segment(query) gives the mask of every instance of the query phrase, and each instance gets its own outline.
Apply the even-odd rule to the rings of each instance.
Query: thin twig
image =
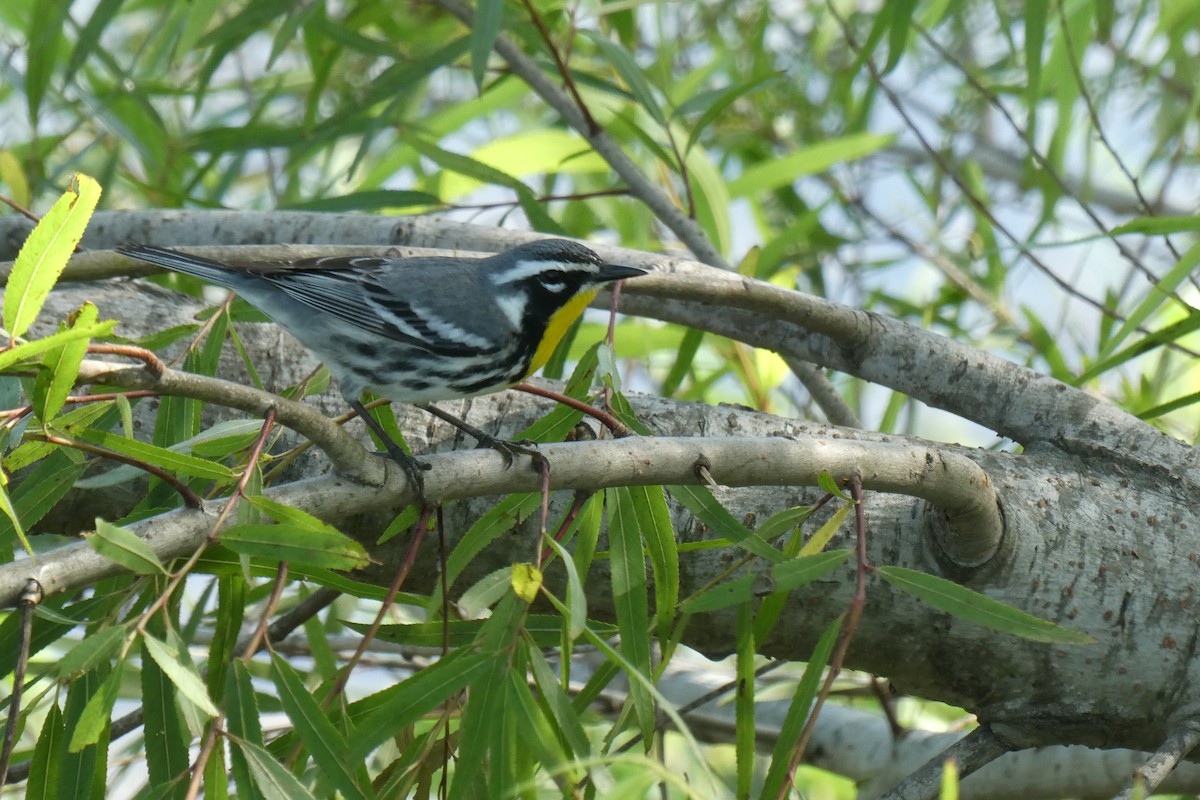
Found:
[[[855,592],[847,610],[845,620],[830,662],[824,683],[815,700],[796,744],[788,770],[788,779],[780,791],[787,792],[789,787],[794,785],[795,772],[803,758],[808,743],[813,733],[818,715],[832,689],[833,683],[841,671],[845,657],[861,616],[866,597],[866,575],[871,568],[867,561],[866,521],[863,500],[863,484],[860,476],[856,474],[849,478],[851,496],[855,505],[856,535],[856,558],[857,562]]]
[[[19,647],[13,675],[13,687],[11,692],[2,748],[0,748],[0,787],[6,785],[9,766],[16,738],[16,733],[20,717],[21,702],[27,668],[32,635],[32,623],[34,608],[41,602],[43,595],[40,584],[35,579],[30,579],[19,601],[20,625],[20,634]]]

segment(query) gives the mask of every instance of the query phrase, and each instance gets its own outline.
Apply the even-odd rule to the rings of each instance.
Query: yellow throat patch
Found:
[[[552,315],[544,335],[538,345],[526,376],[531,375],[542,367],[549,359],[567,331],[599,291],[598,288],[578,293]]]

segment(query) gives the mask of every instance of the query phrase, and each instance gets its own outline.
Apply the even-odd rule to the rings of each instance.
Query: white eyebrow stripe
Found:
[[[511,283],[532,277],[548,270],[556,270],[564,272],[576,271],[594,275],[598,270],[598,265],[589,263],[568,262],[545,260],[537,260],[535,261],[520,261],[504,271],[493,276],[493,280],[498,284]]]

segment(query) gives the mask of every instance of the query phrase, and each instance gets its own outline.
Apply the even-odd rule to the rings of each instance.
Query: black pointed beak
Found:
[[[608,282],[637,277],[647,274],[648,270],[637,267],[609,264],[603,264],[596,278],[596,282]]]

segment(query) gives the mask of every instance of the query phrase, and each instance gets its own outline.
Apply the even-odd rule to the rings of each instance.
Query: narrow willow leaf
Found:
[[[14,200],[17,205],[28,208],[31,204],[31,194],[30,187],[21,163],[10,150],[0,150],[0,183],[8,187],[8,196]]]
[[[530,648],[529,653],[530,670],[542,698],[547,705],[553,721],[574,758],[582,760],[588,757],[593,750],[580,714],[572,707],[570,696],[557,679],[548,661],[539,648]]]
[[[567,575],[567,596],[565,605],[567,612],[566,616],[568,637],[572,642],[580,637],[587,622],[587,596],[581,579],[574,562],[563,546],[553,539],[554,538],[547,534],[543,537],[546,542],[557,554],[562,562]]]
[[[98,744],[107,737],[112,710],[120,688],[123,661],[118,660],[112,670],[87,700],[86,704],[71,730],[68,752],[77,754],[89,746]]]
[[[1139,217],[1112,229],[1110,234],[1117,236],[1135,234],[1139,235],[1154,236],[1200,231],[1200,216],[1189,215],[1187,216],[1167,216]]]
[[[645,560],[634,497],[623,486],[605,490],[610,510],[609,530],[611,565],[611,582],[621,651],[633,668],[645,675],[651,675],[650,633]],[[630,693],[647,748],[652,740],[655,712],[651,696],[630,677]]]
[[[849,503],[839,508],[813,535],[803,546],[799,551],[800,556],[811,556],[821,552],[839,531],[846,518],[854,506]]]
[[[70,683],[102,663],[107,663],[117,655],[125,640],[128,632],[125,625],[111,625],[103,627],[72,645],[55,665],[55,671],[59,682]]]
[[[82,361],[86,354],[89,342],[88,338],[79,338],[53,350],[47,351],[43,359],[43,370],[39,371],[35,392],[35,410],[41,420],[48,422],[58,415],[75,384]],[[93,304],[85,302],[69,327],[94,327],[98,320],[98,309]]]
[[[265,496],[253,494],[245,497],[246,501],[279,523],[285,523],[298,528],[320,532],[342,535],[336,528],[314,516],[300,509],[280,503]]]
[[[355,731],[350,743],[351,749],[349,757],[356,760],[364,758],[373,750],[405,729],[479,679],[495,659],[492,654],[477,653],[464,649],[456,651],[421,670],[411,677],[370,697],[369,711],[365,717],[355,720]]]
[[[266,800],[313,800],[313,795],[281,764],[263,747],[246,741],[235,740],[236,749],[243,756],[254,785]]]
[[[955,617],[978,624],[984,627],[1039,642],[1063,644],[1090,644],[1096,641],[1091,635],[1067,629],[1000,602],[946,579],[909,569],[893,566],[877,568],[876,573],[895,587]]]
[[[90,326],[78,326],[68,330],[57,332],[46,337],[22,343],[0,352],[0,371],[20,364],[35,363],[47,352],[68,343],[83,339],[106,336],[112,333],[117,324],[116,320],[109,320]]]
[[[821,470],[818,476],[818,485],[822,490],[831,495],[838,497],[847,502],[853,502],[851,497],[844,492],[836,479],[826,470]]]
[[[889,54],[888,59],[882,71],[882,75],[887,75],[897,66],[907,47],[911,28],[911,19],[916,7],[916,0],[894,0],[887,5],[887,13],[890,17],[889,40]]]
[[[503,8],[503,0],[480,0],[476,8],[470,35],[472,76],[476,85],[477,90],[482,91],[488,63],[496,38],[499,33]]]
[[[344,797],[365,800],[366,796],[359,786],[347,765],[344,755],[348,748],[346,741],[314,699],[295,670],[276,653],[272,653],[272,678],[284,710],[306,748],[327,779]]]
[[[790,762],[819,688],[822,673],[829,662],[843,622],[843,616],[838,616],[826,629],[818,641],[813,653],[807,664],[780,729],[773,751],[769,767],[760,793],[761,797],[775,797],[786,796],[783,790],[790,773]]]
[[[712,90],[695,95],[677,107],[671,116],[676,118],[699,112],[697,120],[693,123],[684,151],[690,151],[703,131],[715,120],[735,101],[751,93],[783,80],[783,76],[779,74],[772,74],[733,85],[722,89]]]
[[[665,128],[667,124],[665,115],[641,69],[634,60],[632,55],[602,32],[584,29],[582,33],[596,43],[604,57],[619,75],[629,89],[636,103],[646,110],[657,123]]]
[[[728,192],[735,198],[772,190],[790,184],[799,178],[823,172],[839,162],[854,162],[891,145],[895,135],[882,135],[859,133],[828,140],[811,146],[800,148],[780,158],[767,160],[748,169],[728,184]]]
[[[59,789],[60,775],[67,756],[67,733],[63,714],[57,703],[51,703],[34,748],[26,787],[25,800],[56,800],[60,796]]]
[[[540,495],[536,493],[523,493],[508,496],[476,521],[458,543],[448,558],[444,583],[446,587],[450,587],[462,571],[486,546],[510,530],[540,507]],[[431,608],[440,608],[441,594],[437,591],[431,601]]]
[[[234,659],[227,674],[225,693],[225,705],[229,732],[235,740],[262,747],[263,741],[259,710],[248,669],[241,659]],[[250,795],[256,785],[251,773],[248,761],[243,752],[237,747],[230,750],[231,771],[241,794]]]
[[[202,711],[212,717],[218,716],[219,712],[209,697],[203,681],[192,665],[184,660],[178,652],[168,645],[147,633],[142,636],[144,651],[152,658],[186,698]]]
[[[787,532],[803,524],[813,514],[813,508],[809,506],[798,506],[779,511],[757,526],[755,533],[765,541],[773,542]]]
[[[1180,284],[1191,276],[1200,264],[1200,243],[1192,246],[1167,273],[1153,286],[1149,288],[1144,298],[1126,318],[1117,332],[1110,337],[1097,357],[1098,364],[1104,364],[1127,338],[1139,329],[1148,318],[1166,303],[1171,301],[1170,295],[1176,291]],[[1099,374],[1094,366],[1079,378],[1081,383]]]
[[[671,495],[688,509],[698,520],[706,525],[719,535],[749,552],[772,562],[782,562],[785,558],[784,554],[757,536],[743,524],[732,516],[716,499],[709,490],[703,487],[681,485],[665,487]]]
[[[97,518],[95,534],[86,536],[87,543],[99,554],[139,574],[166,574],[165,568],[149,544],[135,534],[126,529]]]
[[[9,493],[6,475],[0,482],[0,510],[9,524],[0,529],[0,552],[5,552],[5,560],[12,558],[6,554],[11,551],[11,544],[3,534],[9,533],[18,539],[26,553],[33,557],[33,551],[21,521],[20,515],[17,510]]]
[[[380,640],[415,647],[442,647],[444,636],[450,648],[468,647],[475,641],[487,620],[452,620],[445,622],[438,620],[427,622],[379,626],[377,636]],[[555,615],[531,614],[526,616],[522,630],[540,647],[551,647],[561,644],[563,618]],[[591,621],[588,625],[595,631],[608,635],[617,633],[617,626]],[[364,633],[370,626],[361,623],[345,622],[348,627]]]
[[[470,682],[467,706],[463,711],[458,742],[458,760],[454,778],[450,785],[450,800],[477,797],[489,780],[496,781],[497,759],[488,758],[494,747],[509,738],[505,729],[508,716],[508,694],[505,690],[511,665],[510,660],[498,651],[485,653],[488,658],[476,679]],[[505,603],[496,612],[502,615]],[[490,770],[484,771],[484,764],[490,764]],[[510,610],[517,603],[509,603]]]
[[[100,197],[101,187],[94,179],[77,172],[68,189],[42,218],[23,245],[14,263],[6,285],[3,306],[3,325],[12,337],[22,336],[37,317],[47,297],[80,240]]]
[[[144,749],[150,786],[168,790],[163,794],[181,794],[168,789],[181,775],[186,775],[189,764],[189,735],[187,725],[180,711],[176,687],[154,658],[143,659],[141,671],[142,706],[144,715]],[[157,614],[150,622],[148,628],[155,633],[165,633],[165,624]]]
[[[649,555],[654,579],[655,609],[660,639],[665,640],[669,635],[679,598],[680,572],[677,544],[669,510],[662,487],[656,486],[637,486],[628,489],[636,514],[642,537]]]
[[[93,429],[85,433],[82,438],[89,442],[129,457],[163,469],[175,473],[216,480],[230,480],[235,475],[230,468],[216,462],[177,452],[162,447],[117,435]]]
[[[686,600],[682,606],[682,612],[689,614],[709,612],[748,602],[758,596],[786,593],[822,577],[837,568],[849,558],[851,550],[837,550],[801,557],[781,563],[759,573],[743,576],[720,583]]]
[[[371,561],[362,545],[333,528],[318,530],[298,527],[290,524],[246,524],[232,526],[221,533],[221,544],[242,555],[308,564],[336,570],[348,570],[366,567]]]
[[[467,620],[482,620],[490,609],[513,589],[513,566],[508,566],[496,570],[481,578],[464,591],[456,604],[460,610],[460,615]]]

